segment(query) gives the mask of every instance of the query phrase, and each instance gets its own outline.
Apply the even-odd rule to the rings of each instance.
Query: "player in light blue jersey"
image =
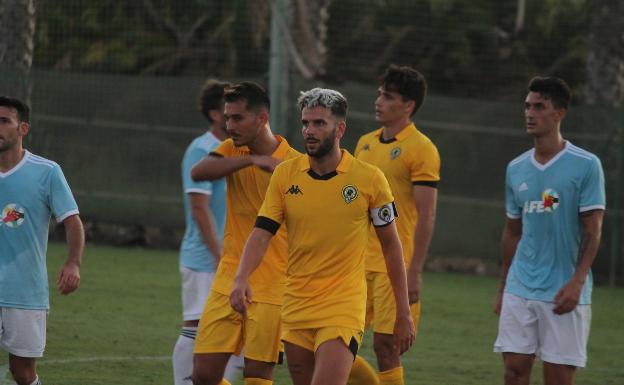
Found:
[[[509,163],[506,174],[506,219],[502,240],[503,261],[500,286],[494,310],[500,316],[498,334],[493,351],[502,353],[505,370],[505,385],[529,384],[533,362],[536,356],[543,360],[544,380],[545,385],[572,385],[577,367],[585,367],[587,357],[586,346],[590,328],[592,279],[591,268],[599,247],[605,203],[604,175],[600,161],[595,155],[564,140],[560,132],[560,125],[567,112],[570,95],[568,87],[562,79],[535,77],[529,84],[525,105],[526,132],[534,138],[534,147]]]
[[[211,129],[193,140],[186,150],[182,163],[182,181],[184,193],[184,204],[186,229],[180,248],[180,270],[182,281],[183,326],[172,356],[175,385],[192,384],[191,378],[193,366],[193,350],[198,323],[207,297],[210,291],[221,252],[226,210],[226,187],[225,180],[194,182],[191,177],[191,170],[194,165],[206,156],[227,137],[223,115],[223,94],[228,84],[210,78],[204,86],[199,97],[200,110],[210,123]],[[234,355],[225,373],[226,378],[233,380],[241,376],[242,361]]]
[[[9,364],[14,380],[20,385],[36,385],[41,383],[36,373],[36,358],[43,356],[46,339],[46,327],[49,305],[48,282],[46,259],[49,223],[52,215],[65,226],[68,246],[68,257],[57,278],[58,291],[62,294],[69,294],[78,288],[80,281],[80,267],[84,246],[84,233],[82,223],[78,215],[78,208],[67,182],[58,164],[29,152],[23,148],[23,137],[29,133],[29,106],[17,99],[0,96],[0,346],[9,353]]]

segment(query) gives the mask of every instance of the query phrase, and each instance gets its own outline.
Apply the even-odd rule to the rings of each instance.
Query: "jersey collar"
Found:
[[[416,132],[417,132],[417,129],[413,122],[410,122],[410,124],[403,128],[395,137],[388,140],[384,140],[382,136],[383,127],[377,131],[376,135],[381,143],[390,143],[396,141],[402,141],[406,139]]]
[[[24,165],[31,154],[28,150],[25,150],[23,158],[11,169],[5,172],[0,172],[0,178],[5,178],[9,176],[17,171]]]
[[[335,171],[335,172],[340,173],[344,173],[348,172],[355,158],[345,149],[341,149],[341,159]],[[306,154],[305,156],[301,156],[299,162],[300,162],[299,167],[299,171],[306,171],[310,170],[310,164],[309,155]]]
[[[543,171],[544,170],[551,166],[562,156],[567,152],[570,146],[570,142],[566,140],[565,143],[564,148],[560,151],[551,159],[546,163],[544,164],[540,164],[535,158],[535,148],[533,148],[531,154],[530,159],[532,164],[538,169]]]
[[[271,156],[280,160],[284,159],[288,153],[290,148],[289,144],[286,139],[279,135],[275,135],[275,138],[279,141],[279,145],[278,146]]]

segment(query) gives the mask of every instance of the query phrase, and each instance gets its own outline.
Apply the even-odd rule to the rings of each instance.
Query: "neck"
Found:
[[[271,155],[276,150],[279,145],[279,141],[272,133],[268,125],[266,125],[261,129],[259,134],[248,146],[252,154],[257,155]]]
[[[408,116],[396,121],[385,124],[382,131],[382,138],[386,140],[393,138],[406,127],[411,123],[410,117]]]
[[[12,148],[5,151],[0,152],[0,172],[5,172],[10,170],[14,167],[21,161],[25,154],[25,150],[20,146],[16,146]]]
[[[324,156],[320,158],[309,156],[310,167],[313,171],[319,175],[324,175],[335,171],[342,158],[342,152],[337,144],[329,153]]]
[[[224,128],[215,126],[213,126],[210,131],[215,137],[221,141],[224,141],[228,137],[226,132]]]
[[[535,155],[535,159],[540,163],[546,163],[562,150],[565,146],[565,141],[558,130],[551,135],[543,136],[534,138]]]

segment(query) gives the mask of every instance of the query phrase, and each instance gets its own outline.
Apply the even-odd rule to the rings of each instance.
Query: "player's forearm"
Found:
[[[201,207],[193,207],[192,212],[198,227],[204,243],[213,255],[217,262],[219,260],[221,252],[221,245],[217,238],[215,223],[207,208]]]
[[[419,218],[415,231],[414,240],[414,249],[411,261],[409,266],[408,275],[411,276],[419,275],[422,273],[432,237],[433,236],[435,221],[435,214],[432,213],[423,217]]]
[[[209,155],[196,164],[191,171],[191,176],[194,181],[213,180],[219,179],[248,166],[252,165],[252,161],[251,157],[221,157]]]
[[[601,237],[602,218],[603,212],[587,214],[587,218],[583,217],[582,220],[582,224],[581,241],[579,247],[577,266],[573,278],[575,280],[581,284],[584,284],[593,263],[597,255]],[[594,216],[593,218],[589,216]]]
[[[502,260],[500,278],[499,287],[499,291],[503,291],[505,287],[506,280],[509,269],[516,251],[517,246],[520,240],[521,236],[520,234],[516,234],[512,232],[507,229],[505,229],[503,233],[501,244]]]
[[[85,242],[85,237],[82,223],[78,215],[74,215],[67,218],[63,221],[65,228],[66,236],[66,240],[68,248],[68,256],[65,264],[74,264],[79,267],[81,265]]]
[[[254,228],[251,233],[245,245],[238,270],[236,274],[235,280],[246,280],[260,264],[267,249],[273,234],[263,229],[258,228]]]
[[[397,242],[390,245],[382,245],[388,276],[391,282],[397,307],[397,312],[405,314],[409,313],[409,305],[407,281],[403,257],[400,242]]]

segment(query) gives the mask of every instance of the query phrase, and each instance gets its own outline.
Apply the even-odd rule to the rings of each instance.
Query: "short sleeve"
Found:
[[[357,158],[362,149],[364,142],[363,138],[365,137],[360,137],[356,145],[354,153],[354,156]]]
[[[598,209],[605,209],[606,205],[606,199],[604,175],[600,160],[596,157],[594,157],[585,175],[581,188],[579,206],[579,212],[583,212]]]
[[[412,157],[412,161],[409,166],[410,172],[410,179],[412,183],[419,182],[436,182],[440,180],[440,157],[437,148],[433,143],[429,141],[425,145],[418,149],[419,151],[418,157]]]
[[[256,222],[256,227],[261,227],[273,233],[275,233],[284,219],[284,206],[282,189],[280,188],[283,173],[283,169],[280,164],[274,171],[271,177],[268,185],[263,203],[258,213],[258,219]]]
[[[505,193],[505,200],[506,214],[508,218],[513,219],[517,219],[521,218],[521,210],[516,201],[513,189],[511,182],[510,172],[508,167],[506,172]]]
[[[184,193],[197,193],[207,195],[212,194],[212,182],[208,181],[194,181],[191,176],[191,171],[194,165],[199,162],[207,155],[205,151],[199,148],[193,148],[185,156],[183,163],[182,176]]]
[[[372,185],[373,191],[369,205],[369,208],[378,208],[391,203],[395,200],[394,199],[390,186],[386,178],[381,171],[381,170],[375,167],[371,185]]]
[[[52,169],[50,176],[49,203],[52,212],[57,222],[61,222],[68,217],[79,213],[78,207],[67,181],[59,165],[55,165]]]
[[[234,145],[232,139],[228,139],[224,141],[218,146],[211,151],[210,154],[224,157],[231,156],[233,153]]]

